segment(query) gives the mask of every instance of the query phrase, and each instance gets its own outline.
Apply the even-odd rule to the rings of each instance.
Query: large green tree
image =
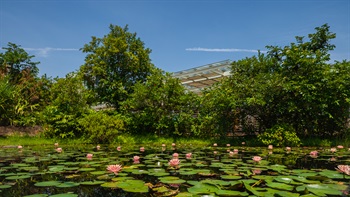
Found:
[[[101,38],[92,37],[92,41],[88,44],[85,44],[81,51],[87,54],[85,60],[85,64],[81,66],[80,73],[83,77],[85,83],[88,88],[94,91],[98,102],[103,102],[112,105],[117,108],[120,106],[120,102],[125,101],[129,94],[133,92],[133,85],[139,82],[144,82],[149,75],[153,65],[149,56],[151,52],[150,48],[145,48],[144,43],[137,37],[136,33],[130,33],[127,25],[123,28],[115,25],[109,25],[110,33]]]
[[[304,37],[296,37],[296,43],[292,43],[288,46],[281,47],[277,46],[267,46],[268,50],[267,54],[260,54],[256,56],[238,61],[233,63],[232,70],[232,76],[229,82],[235,96],[237,105],[242,118],[247,116],[254,117],[256,124],[260,131],[270,128],[276,125],[281,125],[286,124],[292,126],[295,131],[300,135],[325,135],[330,136],[336,134],[344,133],[347,129],[345,124],[349,116],[350,103],[349,100],[350,95],[349,62],[343,62],[329,63],[330,59],[329,51],[333,50],[335,47],[330,41],[335,38],[335,34],[329,31],[329,26],[327,24],[316,28],[316,32],[308,35],[308,40],[304,41]]]
[[[5,53],[0,53],[0,75],[4,75],[9,76],[9,79],[11,83],[16,84],[20,81],[22,77],[26,77],[27,76],[24,76],[29,74],[36,77],[38,73],[39,69],[38,70],[37,66],[40,62],[33,62],[32,59],[34,56],[30,55],[22,48],[20,46],[13,43],[8,43],[8,46],[3,48],[5,51]]]

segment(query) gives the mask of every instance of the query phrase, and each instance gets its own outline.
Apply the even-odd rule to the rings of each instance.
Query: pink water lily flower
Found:
[[[177,145],[174,143],[172,143],[172,146],[175,147]]]
[[[179,156],[179,154],[178,153],[174,153],[172,156],[174,157],[172,158],[178,158]]]
[[[230,158],[231,157],[235,154],[233,151],[230,151],[229,154]]]
[[[217,147],[217,143],[214,143],[213,146],[216,147]]]
[[[337,149],[336,148],[332,148],[329,150],[333,153],[337,151]]]
[[[98,150],[100,150],[100,145],[97,145],[96,148]]]
[[[228,144],[225,146],[229,147],[232,145]]]
[[[255,156],[252,158],[254,162],[258,163],[263,159],[259,156]]]
[[[341,145],[338,145],[337,147],[338,149],[342,149],[345,148]]]
[[[252,170],[253,174],[253,175],[257,175],[261,174],[262,170],[258,169],[254,169]]]
[[[60,145],[56,142],[56,143],[53,145],[57,147],[58,146]]]
[[[163,144],[162,143],[162,147],[165,147],[167,145]]]
[[[171,159],[168,164],[170,165],[168,166],[174,167],[178,167],[180,163],[180,160],[178,159]]]
[[[271,150],[273,149],[273,145],[268,145],[268,149]]]
[[[289,151],[287,152],[291,151],[291,147],[286,147],[286,151]]]
[[[242,141],[242,145],[245,145],[247,143],[243,142]]]
[[[62,148],[57,148],[56,151],[60,153],[63,151]]]
[[[140,152],[144,152],[145,150],[145,148],[144,147],[140,147]]]
[[[121,151],[121,147],[119,145],[117,148],[117,151]]]
[[[86,156],[87,159],[90,160],[92,159],[93,155],[94,154],[88,153]]]
[[[345,174],[350,175],[350,166],[348,165],[338,165],[336,169],[338,171]]]
[[[133,158],[133,162],[136,164],[140,163],[139,159],[141,158],[138,156],[134,156]]]
[[[192,153],[187,153],[186,155],[186,159],[191,159]]]
[[[113,172],[116,176],[122,169],[122,165],[108,165],[107,168],[108,171]]]
[[[20,145],[16,148],[20,149],[24,148]]]
[[[315,158],[319,157],[318,156],[318,151],[311,151],[310,153],[310,157]]]

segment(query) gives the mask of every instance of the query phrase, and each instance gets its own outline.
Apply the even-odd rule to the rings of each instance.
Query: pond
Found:
[[[82,196],[180,196],[306,196],[347,196],[349,192],[349,174],[350,151],[340,146],[336,148],[315,148],[309,147],[285,149],[287,148],[231,146],[227,145],[203,147],[196,147],[190,144],[136,145],[125,145],[121,146],[103,145],[97,146],[89,144],[85,145],[56,145],[13,147],[1,147],[0,152],[0,196],[50,196],[54,197],[63,196],[69,197]],[[336,170],[340,166],[341,170]]]

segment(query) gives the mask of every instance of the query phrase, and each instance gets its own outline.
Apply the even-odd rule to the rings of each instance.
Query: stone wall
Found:
[[[40,126],[27,127],[9,126],[0,126],[0,136],[6,136],[17,135],[26,136],[24,135],[34,136],[38,134],[42,131],[42,127]]]

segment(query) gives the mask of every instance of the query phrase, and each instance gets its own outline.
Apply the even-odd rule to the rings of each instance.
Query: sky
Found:
[[[295,36],[306,36],[315,32],[315,28],[327,23],[330,27],[330,31],[336,33],[337,37],[331,42],[337,46],[331,53],[331,62],[346,60],[350,61],[350,0],[0,0],[0,48],[6,47],[9,42],[19,45],[31,55],[36,56],[31,60],[39,62],[39,75],[45,74],[49,77],[62,77],[71,72],[77,71],[84,62],[86,55],[80,49],[91,41],[92,36],[100,38],[108,34],[110,24],[122,26],[128,25],[130,32],[135,33],[144,42],[146,47],[152,50],[150,57],[155,66],[167,72],[174,72],[226,60],[235,61],[256,55],[258,50],[265,52],[268,45],[279,46],[286,46],[295,41]]]

